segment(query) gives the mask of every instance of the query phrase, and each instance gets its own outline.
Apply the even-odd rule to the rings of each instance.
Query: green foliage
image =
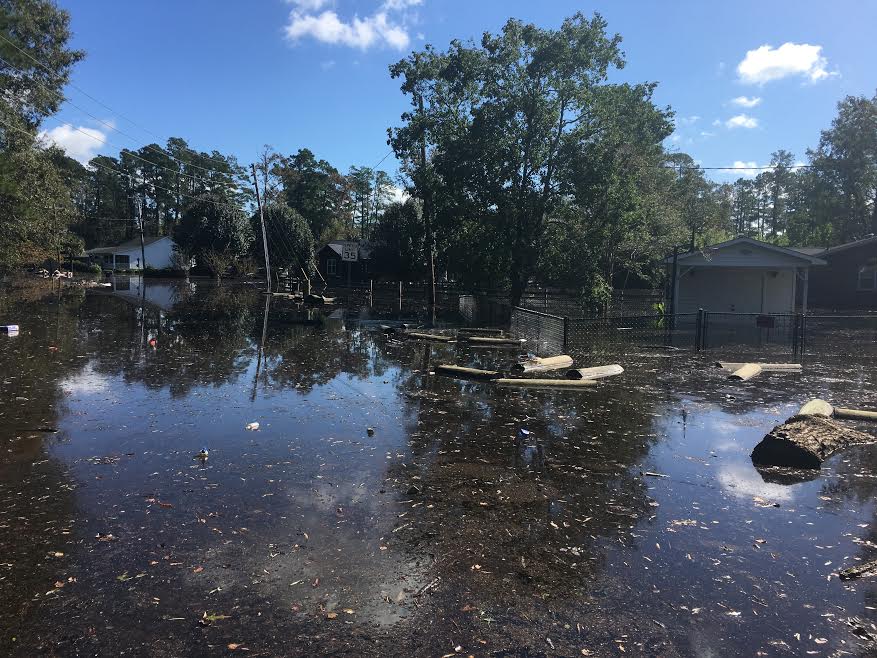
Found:
[[[7,121],[15,117],[28,127],[36,128],[44,118],[57,112],[63,100],[63,88],[67,84],[73,66],[84,57],[84,53],[66,47],[71,35],[69,27],[69,14],[50,0],[0,0],[0,33],[15,46],[0,40],[0,57],[12,66],[0,61],[0,88],[3,92],[0,102],[0,117]]]
[[[426,275],[425,238],[421,209],[418,203],[413,200],[409,200],[404,203],[392,203],[378,219],[373,235],[375,248],[372,254],[372,260],[375,264],[377,273],[417,280],[423,279]]]
[[[309,149],[301,149],[294,155],[285,159],[279,167],[279,174],[282,180],[287,205],[298,212],[306,221],[313,235],[323,242],[336,237],[353,237],[354,230],[346,179],[332,166],[326,160],[318,160]]]
[[[254,232],[246,213],[221,194],[216,192],[203,195],[186,207],[181,221],[174,234],[174,240],[184,252],[193,255],[200,262],[209,255],[213,261],[217,261],[216,255],[226,255],[233,259],[245,255],[253,244]]]
[[[872,98],[848,96],[838,104],[838,113],[830,128],[822,132],[817,148],[808,151],[809,168],[795,168],[793,155],[784,149],[774,153],[771,160],[772,169],[764,171],[753,179],[742,178],[734,182],[732,218],[736,233],[758,237],[775,243],[799,246],[829,246],[860,238],[870,233],[877,233],[877,94]]]
[[[427,48],[390,67],[392,76],[402,80],[401,90],[411,98],[412,110],[402,115],[403,125],[390,131],[390,140],[398,157],[403,160],[413,194],[423,200],[426,220],[434,219],[441,264],[459,269],[464,278],[499,278],[510,283],[514,304],[530,279],[540,271],[559,279],[573,277],[585,287],[600,290],[624,256],[637,251],[624,241],[629,235],[663,227],[659,209],[660,193],[654,180],[640,181],[646,169],[664,163],[662,140],[672,132],[671,113],[652,104],[653,84],[633,85],[607,83],[609,69],[623,67],[619,36],[606,34],[606,23],[598,14],[589,19],[578,13],[553,31],[510,20],[499,35],[485,34],[479,46],[453,41],[446,53]],[[567,266],[556,267],[544,255],[565,253]],[[566,229],[552,227],[554,218]]]
[[[271,267],[303,269],[310,275],[316,270],[314,251],[314,239],[307,222],[297,211],[281,203],[273,203],[264,208],[266,232]],[[256,239],[253,244],[254,254],[260,260],[264,259],[262,239]],[[260,215],[256,211],[251,220],[254,233],[261,235]]]

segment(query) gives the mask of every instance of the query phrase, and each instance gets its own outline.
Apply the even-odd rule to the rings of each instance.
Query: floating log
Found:
[[[762,366],[756,363],[747,363],[745,364],[728,375],[728,379],[740,380],[741,381],[746,381],[760,374],[763,370]]]
[[[325,305],[334,304],[336,298],[332,298],[314,294],[310,294],[303,297],[305,302],[306,303],[316,305]]]
[[[873,411],[861,410],[838,407],[834,407],[829,403],[820,399],[815,399],[806,403],[800,410],[797,415],[814,415],[855,420],[877,421],[877,412]]]
[[[872,576],[877,575],[877,560],[872,560],[872,561],[846,568],[838,572],[838,575],[841,580],[848,580],[855,579],[866,576]]]
[[[796,372],[802,370],[802,365],[793,363],[757,363],[756,365],[760,366],[762,371],[767,372]],[[713,366],[721,368],[729,372],[733,372],[749,364],[746,362],[715,362]]]
[[[560,355],[549,357],[533,357],[512,366],[512,371],[517,373],[549,371],[567,368],[573,364],[573,358],[567,355]]]
[[[873,436],[844,426],[820,413],[807,413],[794,416],[781,425],[774,427],[753,450],[751,458],[755,465],[818,469],[823,461],[833,453],[853,445],[872,443],[876,440]],[[810,408],[806,404],[804,409],[816,409],[816,405]]]
[[[815,399],[809,401],[802,406],[798,413],[799,416],[806,416],[813,415],[828,418],[832,416],[834,411],[832,406],[824,400],[819,399]]]
[[[458,334],[465,335],[470,335],[493,336],[500,337],[504,336],[504,330],[500,328],[486,328],[464,327],[457,330]]]
[[[837,418],[857,420],[877,421],[877,412],[873,411],[861,410],[836,407],[833,407],[833,416]]]
[[[454,340],[453,336],[441,334],[436,334],[413,332],[409,332],[404,335],[410,339],[443,342],[450,342]]]
[[[481,345],[495,347],[521,347],[526,341],[526,339],[520,339],[479,336],[470,336],[466,339],[469,344],[476,345]]]
[[[568,370],[566,374],[567,379],[574,380],[581,380],[579,379],[591,380],[603,378],[623,374],[624,368],[617,364],[610,365],[600,366],[585,368]]]
[[[446,364],[440,364],[435,367],[435,374],[464,379],[495,379],[499,377],[499,372]]]
[[[583,389],[596,386],[597,382],[593,380],[548,379],[510,378],[501,378],[493,380],[497,385],[511,387],[523,387],[527,388],[532,387],[569,389]]]

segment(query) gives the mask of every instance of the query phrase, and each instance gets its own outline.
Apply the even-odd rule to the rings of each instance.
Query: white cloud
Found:
[[[724,125],[729,129],[736,128],[744,128],[751,129],[755,128],[759,125],[757,119],[744,113],[742,114],[736,115],[727,120]]]
[[[385,9],[391,11],[398,11],[423,4],[423,0],[386,0],[382,6]]]
[[[326,71],[331,69],[335,67],[336,63],[334,60],[326,60],[320,63],[320,65],[322,70]]]
[[[309,11],[311,12],[316,11],[329,4],[329,0],[287,0],[289,4],[292,4],[304,11]]]
[[[731,103],[738,106],[746,108],[751,108],[755,107],[760,104],[762,100],[760,97],[755,97],[739,96],[732,99]]]
[[[736,177],[754,178],[759,172],[757,163],[754,161],[747,161],[735,160],[729,168],[718,170],[719,173],[730,174]]]
[[[704,138],[709,138],[713,137],[717,134],[716,133],[708,131],[700,131],[700,136]]]
[[[408,200],[410,196],[406,190],[395,185],[390,188],[390,194],[391,202],[398,203],[403,203]]]
[[[792,76],[802,76],[811,82],[815,82],[835,74],[827,71],[828,61],[821,53],[823,47],[815,45],[786,42],[776,49],[769,45],[763,45],[753,50],[749,50],[737,67],[737,72],[741,82],[762,85],[770,81]]]
[[[84,164],[94,157],[100,149],[107,141],[105,132],[92,128],[82,126],[74,127],[69,124],[62,124],[48,131],[41,131],[39,135],[42,142],[46,144],[53,144],[63,149],[68,156],[75,159]],[[111,121],[106,124],[112,125]]]
[[[701,117],[697,115],[692,115],[687,117],[676,117],[675,121],[677,126],[684,126],[691,125],[697,122]]]
[[[336,45],[342,45],[366,50],[372,46],[383,45],[401,50],[407,47],[411,41],[405,19],[398,19],[392,15],[421,4],[423,0],[385,0],[373,14],[363,17],[355,15],[349,20],[342,19],[335,10],[329,9],[316,13],[327,4],[327,0],[291,0],[295,7],[291,12],[289,22],[285,29],[286,37],[295,42],[307,36],[321,42]]]

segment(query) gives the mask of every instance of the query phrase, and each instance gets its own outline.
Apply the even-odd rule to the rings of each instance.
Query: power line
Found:
[[[219,207],[225,207],[239,209],[239,206],[215,201],[203,197],[199,197],[172,190],[167,188],[152,184],[153,189],[165,191],[170,194],[194,200],[207,202]],[[130,176],[132,179],[137,177],[133,174],[109,167],[93,161],[88,164],[121,176]],[[15,130],[33,138],[33,136],[29,131],[13,125],[0,118],[0,124],[4,125],[9,129]],[[143,183],[147,183],[144,178],[140,177]]]
[[[141,141],[81,107],[60,92],[52,89],[34,79],[33,81],[48,92],[53,94],[63,101],[82,112],[109,129],[119,133],[137,144]],[[134,122],[107,106],[69,81],[67,84],[120,117],[137,126]],[[51,70],[26,52],[0,34],[0,39],[8,43],[49,73],[55,75]],[[212,172],[221,173],[216,170],[180,160],[171,154],[161,150],[157,151],[162,155],[177,161],[184,165]],[[227,162],[203,155],[187,147],[183,148],[200,158],[228,166]],[[0,56],[0,61],[23,75],[27,74]],[[144,131],[161,140],[160,136],[138,125]],[[155,151],[149,144],[145,148]]]

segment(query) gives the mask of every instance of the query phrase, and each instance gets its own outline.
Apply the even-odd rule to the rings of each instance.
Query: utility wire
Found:
[[[140,140],[125,132],[81,107],[60,92],[52,89],[34,79],[33,81],[39,86],[90,117],[110,130],[117,132],[135,143],[140,143]],[[171,154],[160,148],[157,152],[164,156],[177,161],[184,165],[212,172],[221,173],[216,170],[180,160]],[[26,52],[0,34],[0,39],[7,42],[42,68],[51,74],[53,72]],[[110,111],[136,126],[137,124],[118,113],[88,94],[72,83],[68,84]],[[183,148],[200,158],[228,166],[228,163],[199,153],[187,147]],[[0,57],[0,61],[25,76],[26,72]],[[144,128],[139,128],[161,140],[161,137]],[[151,145],[146,145],[145,148],[156,151]]]

